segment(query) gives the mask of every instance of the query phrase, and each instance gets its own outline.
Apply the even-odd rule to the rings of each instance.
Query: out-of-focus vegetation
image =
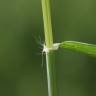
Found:
[[[0,96],[47,96],[47,85],[46,78],[45,63],[43,64],[44,66],[42,67],[42,58],[41,53],[42,49],[40,49],[41,45],[37,43],[43,43],[40,41],[44,41],[43,30],[43,22],[42,18],[41,1],[39,0],[0,0]],[[53,0],[51,1],[52,7],[52,21],[53,25],[54,41],[56,42],[60,42],[66,40],[73,40],[96,44],[96,10],[96,1],[92,0]],[[56,54],[57,77],[58,91],[58,96],[95,96],[96,94],[96,58],[93,58],[84,54],[71,51],[65,49],[65,50],[58,51]]]

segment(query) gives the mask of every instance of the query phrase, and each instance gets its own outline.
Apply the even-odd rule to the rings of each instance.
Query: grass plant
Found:
[[[64,48],[69,49],[71,50],[80,52],[91,55],[92,56],[96,56],[96,45],[92,44],[85,43],[81,42],[73,41],[66,41],[59,43],[53,43],[52,27],[51,18],[51,11],[50,0],[41,0],[42,8],[43,17],[44,27],[45,39],[45,43],[43,51],[45,52],[46,56],[46,63],[47,75],[48,91],[48,96],[57,96],[57,92],[56,79],[55,66],[55,62],[53,61],[55,61],[54,57],[55,53],[54,51],[56,50],[60,50],[60,48]]]

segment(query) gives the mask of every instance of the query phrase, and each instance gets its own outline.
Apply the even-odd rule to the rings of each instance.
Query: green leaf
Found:
[[[94,56],[96,56],[96,45],[94,44],[90,44],[81,42],[73,41],[65,41],[59,44],[61,45],[58,47],[63,48],[70,49],[76,51],[88,54]]]

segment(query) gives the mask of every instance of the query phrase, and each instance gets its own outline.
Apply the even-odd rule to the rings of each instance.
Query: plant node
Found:
[[[59,47],[60,43],[54,43],[52,47],[50,48],[48,48],[44,43],[43,52],[48,53],[51,51],[54,51],[59,49]]]

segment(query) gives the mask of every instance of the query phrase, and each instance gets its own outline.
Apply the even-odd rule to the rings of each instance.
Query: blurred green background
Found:
[[[0,96],[48,96],[47,93],[47,89],[46,72],[45,59],[42,67],[42,45],[41,47],[42,41],[44,44],[43,24],[42,13],[41,4],[41,0],[0,0]],[[53,27],[54,41],[56,42],[60,42],[66,40],[75,40],[90,43],[96,44],[96,1],[94,0],[51,0],[52,12],[52,21]],[[59,50],[56,54],[56,68],[57,80],[58,92],[58,96],[96,96],[96,59],[95,57],[91,57],[81,53],[75,52],[69,50],[63,49],[64,50]]]

